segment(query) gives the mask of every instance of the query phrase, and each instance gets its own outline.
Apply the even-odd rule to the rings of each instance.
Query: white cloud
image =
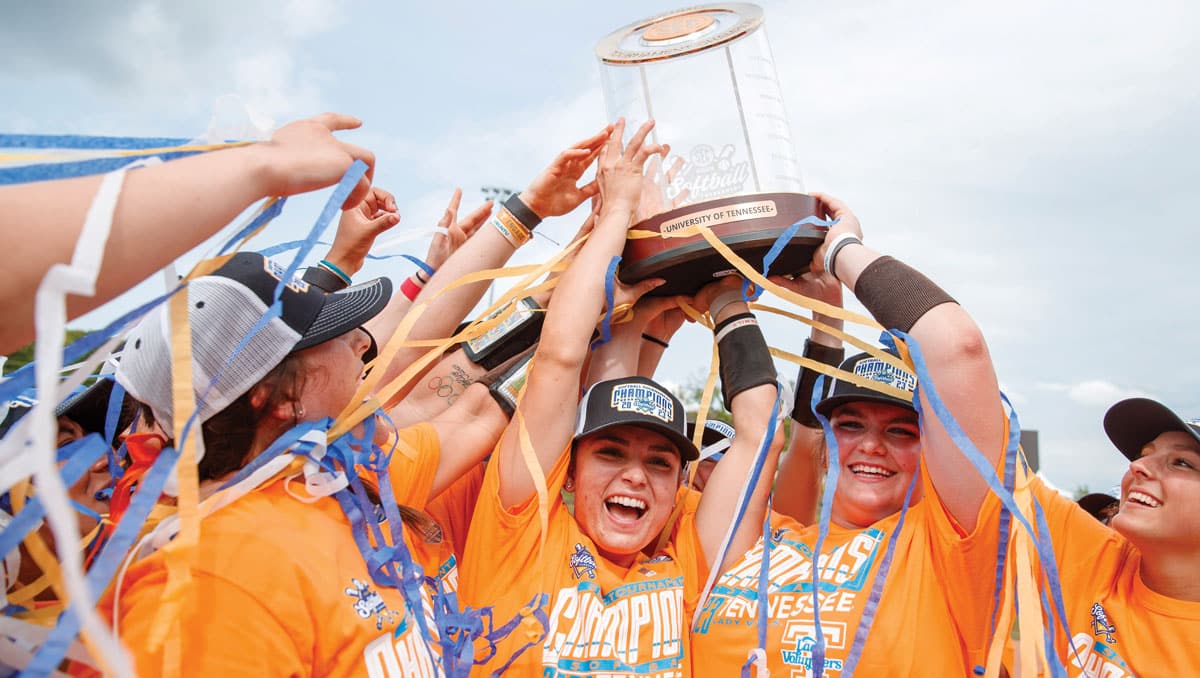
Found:
[[[1080,405],[1089,406],[1109,406],[1122,399],[1137,397],[1150,397],[1144,392],[1137,389],[1125,388],[1101,379],[1091,379],[1069,384],[1051,383],[1040,383],[1035,386],[1043,390],[1064,393],[1072,401]]]
[[[84,85],[94,96],[136,102],[145,109],[206,111],[215,97],[231,92],[268,115],[293,116],[320,108],[320,83],[330,77],[316,64],[306,61],[300,45],[315,36],[338,27],[345,0],[292,0],[283,4],[266,0],[219,0],[202,4],[142,0],[123,3],[30,3],[0,24],[0,43],[6,44],[5,73],[35,72],[40,80],[56,78]]]

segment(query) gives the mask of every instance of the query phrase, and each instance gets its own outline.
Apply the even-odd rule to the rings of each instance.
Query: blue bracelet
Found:
[[[319,265],[329,270],[343,280],[347,285],[351,285],[351,277],[339,268],[326,260],[322,259],[319,263]]]

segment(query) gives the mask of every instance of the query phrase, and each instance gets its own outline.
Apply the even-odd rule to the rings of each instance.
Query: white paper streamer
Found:
[[[145,163],[134,164],[105,176],[89,209],[70,264],[54,264],[39,285],[35,300],[35,379],[39,400],[27,417],[32,446],[23,453],[29,461],[47,521],[57,545],[63,581],[70,603],[70,609],[80,621],[80,628],[94,642],[106,665],[120,676],[134,676],[128,656],[100,619],[94,607],[94,599],[84,576],[82,556],[76,545],[80,540],[77,523],[61,477],[56,467],[56,421],[54,414],[56,399],[46,396],[56,392],[62,360],[62,347],[65,335],[67,293],[92,297],[126,170]],[[85,374],[75,374],[72,380],[82,381]]]

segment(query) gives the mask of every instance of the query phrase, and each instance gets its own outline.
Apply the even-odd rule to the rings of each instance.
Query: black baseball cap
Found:
[[[1077,504],[1095,518],[1100,519],[1100,511],[1112,504],[1119,503],[1119,499],[1111,495],[1104,493],[1090,493],[1077,500]]]
[[[1103,422],[1104,428],[1109,438],[1122,454],[1132,461],[1140,458],[1142,448],[1161,434],[1170,431],[1180,431],[1188,434],[1200,444],[1200,419],[1184,420],[1163,404],[1147,398],[1130,398],[1116,403],[1106,412]]]
[[[816,411],[827,418],[831,416],[834,409],[843,404],[851,402],[868,401],[903,407],[915,411],[911,398],[917,383],[915,375],[904,369],[898,368],[887,362],[868,353],[861,353],[848,358],[841,363],[840,369],[866,379],[897,388],[910,394],[910,399],[903,399],[890,394],[868,388],[840,379],[835,379],[827,397],[820,401],[816,406]],[[890,355],[897,355],[888,349],[884,351]]]
[[[711,458],[715,461],[719,461],[731,444],[736,434],[735,429],[729,424],[723,421],[712,419],[706,419],[701,440],[700,460]],[[695,439],[695,422],[689,421],[687,425],[687,435],[690,441]]]
[[[699,451],[688,436],[685,410],[680,400],[664,387],[650,379],[639,377],[629,377],[599,382],[590,388],[581,400],[574,439],[620,425],[632,425],[650,429],[664,435],[675,444],[684,462],[698,459]]]
[[[79,386],[64,400],[55,407],[55,417],[65,417],[76,422],[85,433],[93,433],[104,434],[109,402],[113,392],[114,380],[111,375],[103,375],[88,387]],[[2,437],[37,404],[36,390],[30,389],[5,405],[5,413],[0,419],[0,437]],[[132,422],[134,411],[125,395],[122,401],[114,435],[119,434]]]

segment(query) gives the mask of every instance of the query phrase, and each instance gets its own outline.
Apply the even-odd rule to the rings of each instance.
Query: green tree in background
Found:
[[[34,360],[34,343],[30,343],[9,355],[3,367],[3,374],[7,375],[12,373]],[[80,338],[92,332],[94,330],[73,330],[67,329],[64,345],[68,345]]]

